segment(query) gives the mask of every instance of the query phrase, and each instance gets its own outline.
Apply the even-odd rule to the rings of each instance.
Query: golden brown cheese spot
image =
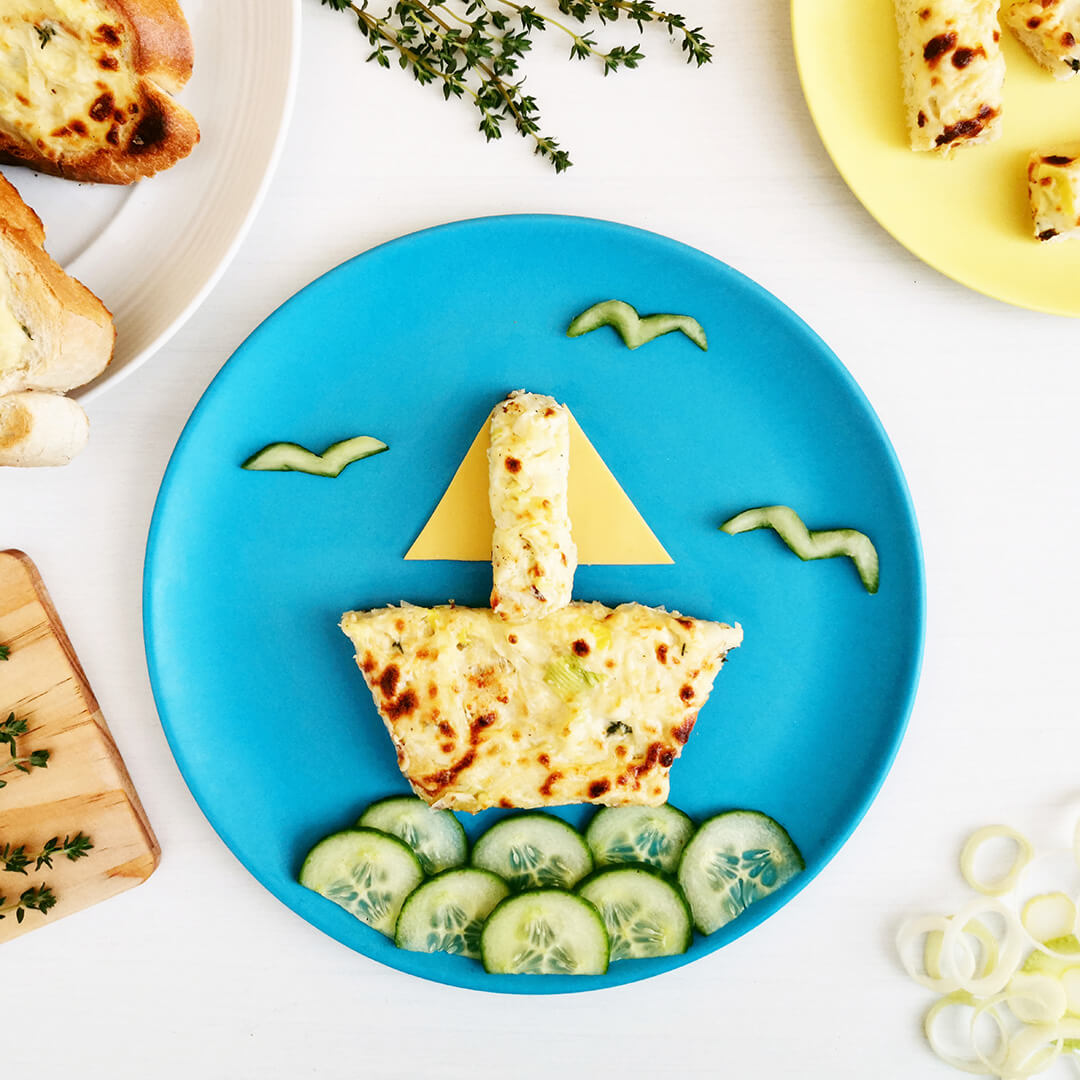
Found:
[[[692,630],[694,628],[695,624],[694,620],[687,618],[679,618],[677,621],[679,625],[688,630]]]
[[[95,38],[98,43],[115,47],[120,45],[122,38],[122,28],[106,24],[102,24],[97,27],[95,31]]]
[[[401,694],[398,698],[385,706],[386,716],[391,720],[396,720],[415,711],[418,706],[418,700],[414,691],[410,689]]]
[[[523,464],[520,460],[513,457],[507,457],[505,460],[505,467],[510,473],[515,474],[519,473]]]
[[[660,765],[666,768],[670,768],[674,761],[676,756],[674,751],[669,748],[664,748],[660,753],[658,759]]]
[[[588,656],[591,650],[587,642],[583,639],[578,639],[573,642],[572,647],[573,652],[579,657],[584,657]]]
[[[1070,32],[1067,31],[1062,35],[1061,40],[1062,44],[1067,48],[1073,48],[1076,44],[1076,37]]]
[[[438,697],[438,693],[439,693],[437,685],[433,683],[429,685],[428,690],[428,695],[430,699],[434,699]]]
[[[115,71],[119,69],[119,62],[115,57],[109,56],[103,56],[98,59],[98,64],[102,69],[110,71]]]
[[[599,798],[610,790],[611,785],[609,780],[603,779],[589,783],[588,790],[588,797],[594,799]]]
[[[84,123],[80,120],[74,120],[69,124],[72,131],[81,136],[86,136],[88,133],[88,129]]]
[[[696,714],[686,718],[680,725],[673,729],[672,733],[672,737],[678,742],[685,745],[689,738],[695,725],[697,717]]]
[[[1040,233],[1038,237],[1039,241],[1047,241],[1052,239],[1058,235],[1058,231],[1052,227]]]
[[[667,664],[668,645],[661,643],[657,645],[655,650],[658,661],[662,664]]]
[[[398,683],[400,676],[400,671],[397,665],[392,664],[385,669],[380,676],[378,685],[383,696],[387,698],[392,698],[395,696]]]
[[[546,753],[542,753],[538,756],[538,760],[541,765],[546,768],[550,765],[550,758]]]
[[[953,53],[952,62],[955,67],[961,70],[970,64],[973,59],[978,56],[986,57],[984,47],[980,46],[974,49],[966,47],[959,48]]]
[[[491,712],[482,715],[473,720],[470,724],[470,743],[475,746],[479,743],[482,732],[488,727],[495,723],[497,718],[495,713]]]
[[[1075,160],[1073,157],[1060,155],[1049,155],[1042,158],[1043,163],[1055,166],[1066,166],[1070,164]]]
[[[928,7],[923,9],[919,12],[920,18],[924,21],[928,20],[932,15],[932,9]]]
[[[507,637],[510,644],[515,645],[518,643],[518,638],[516,634],[511,634]]]
[[[362,665],[362,670],[369,675],[374,669],[376,665],[375,661],[371,653],[367,652],[365,655]]]
[[[539,789],[540,793],[545,797],[549,797],[553,794],[552,789],[555,783],[562,779],[563,775],[561,772],[553,771],[549,775]]]
[[[544,413],[544,417],[550,417],[556,415],[556,410],[551,407],[547,407]]]
[[[937,137],[935,141],[937,146],[942,146],[962,138],[973,138],[982,132],[988,122],[998,115],[998,111],[988,106],[982,106],[977,117],[962,120],[952,125],[947,126]]]
[[[958,42],[957,32],[951,31],[944,34],[937,35],[925,44],[923,53],[924,59],[931,68],[936,67],[942,57],[954,49]]]
[[[513,809],[513,803],[508,799],[504,797],[500,797],[498,805],[502,808],[509,809]]]
[[[616,746],[615,751],[616,756],[620,758],[625,757],[627,753],[627,749],[625,745],[620,744]]]
[[[924,111],[920,110],[918,114],[917,121],[919,127],[924,128],[928,120]]]
[[[428,791],[436,792],[452,783],[461,772],[468,768],[474,763],[476,755],[474,750],[469,750],[461,759],[445,769],[440,770],[421,779],[421,785]]]
[[[454,737],[454,729],[447,721],[439,721],[438,726],[438,730],[444,737],[449,738]]]
[[[1000,40],[1000,31],[994,29],[993,34],[993,41],[997,44]]]
[[[441,745],[441,749],[443,753],[448,754],[452,753],[454,749],[455,745],[454,743],[445,743]]]
[[[681,700],[688,705],[693,701],[695,695],[693,687],[689,684],[685,684],[680,688],[679,695]]]
[[[1029,29],[1037,29],[1041,25],[1042,21],[1041,17],[1033,16],[1026,22]]]
[[[615,661],[613,659],[609,659],[605,661],[605,666],[610,669],[614,669],[616,665]]]
[[[94,101],[89,110],[89,115],[91,119],[101,124],[111,117],[114,111],[115,102],[112,94],[108,92],[104,92]]]
[[[1048,187],[1052,185],[1053,181],[1051,177],[1043,177],[1039,182],[1041,186]]]
[[[106,140],[110,145],[117,146],[120,144],[119,129],[114,123],[106,134]]]

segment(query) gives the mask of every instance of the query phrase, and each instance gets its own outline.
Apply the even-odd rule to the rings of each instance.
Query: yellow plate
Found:
[[[1034,237],[1027,195],[1026,162],[1030,153],[1080,139],[1080,77],[1061,83],[1039,67],[1006,29],[1001,36],[1007,67],[1002,139],[992,144],[959,149],[951,161],[909,150],[905,125],[893,0],[792,0],[793,39],[805,96],[826,149],[854,194],[887,231],[924,262],[971,288],[1010,303],[1055,314],[1080,316],[1080,238],[1041,245]]]

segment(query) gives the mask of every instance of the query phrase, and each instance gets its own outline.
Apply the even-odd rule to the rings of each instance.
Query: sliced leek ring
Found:
[[[989,912],[1001,919],[1004,929],[1004,935],[1000,942],[997,963],[991,971],[965,978],[957,974],[957,987],[977,996],[997,994],[1004,988],[1020,964],[1026,935],[1015,912],[995,897],[981,897],[971,901],[947,922],[942,943],[942,956],[947,957],[954,955],[961,935],[969,922]]]
[[[1000,825],[990,825],[977,830],[969,837],[962,851],[960,861],[961,872],[969,885],[976,891],[988,896],[1001,896],[1008,893],[1015,885],[1024,869],[1031,860],[1034,854],[1032,846],[1024,835],[1008,826]],[[986,843],[995,839],[1006,839],[1014,842],[1017,849],[1014,860],[1009,870],[997,880],[985,881],[978,878],[974,865],[979,849]]]
[[[940,1015],[949,1008],[966,1007],[977,1011],[977,1001],[964,991],[955,991],[940,998],[931,1005],[924,1018],[924,1030],[927,1041],[934,1053],[945,1063],[959,1070],[975,1075],[993,1075],[994,1069],[980,1055],[969,1059],[957,1056],[944,1048],[937,1035],[937,1022]],[[1002,1061],[1007,1053],[1008,1035],[1000,1018],[995,1015],[994,1020],[998,1023],[1003,1052]],[[972,1028],[977,1020],[977,1015],[972,1016]],[[972,1042],[974,1048],[974,1036]]]

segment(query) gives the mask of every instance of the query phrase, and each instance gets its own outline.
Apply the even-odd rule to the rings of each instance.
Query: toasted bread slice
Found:
[[[0,396],[0,466],[42,467],[66,465],[85,448],[89,434],[89,425],[85,413],[76,401],[58,394],[39,391],[24,391]]]
[[[44,230],[40,221],[9,182],[0,175],[0,395],[23,390],[65,391],[82,385],[99,375],[111,361],[116,333],[110,312],[92,292],[67,274],[44,250]]]
[[[24,165],[65,178],[82,181],[128,184],[167,168],[188,155],[200,138],[196,120],[170,96],[185,84],[193,67],[193,45],[189,28],[176,0],[4,0],[0,14],[0,162]]]

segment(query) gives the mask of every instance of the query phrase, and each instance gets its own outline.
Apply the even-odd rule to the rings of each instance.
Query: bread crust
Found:
[[[194,47],[188,23],[176,0],[97,0],[123,24],[130,47],[130,61],[138,80],[137,121],[124,127],[124,143],[101,142],[82,152],[48,154],[40,146],[0,130],[0,164],[22,165],[63,178],[79,181],[127,185],[166,169],[189,155],[201,137],[196,119],[170,95],[184,86],[193,69]]]
[[[44,250],[44,230],[38,217],[23,201],[15,188],[0,175],[0,273],[16,274],[21,303],[31,314],[27,316],[42,348],[48,336],[50,353],[22,375],[0,373],[0,394],[28,389],[59,391],[74,389],[97,377],[111,361],[115,342],[115,329],[110,311],[86,286],[68,275]]]

